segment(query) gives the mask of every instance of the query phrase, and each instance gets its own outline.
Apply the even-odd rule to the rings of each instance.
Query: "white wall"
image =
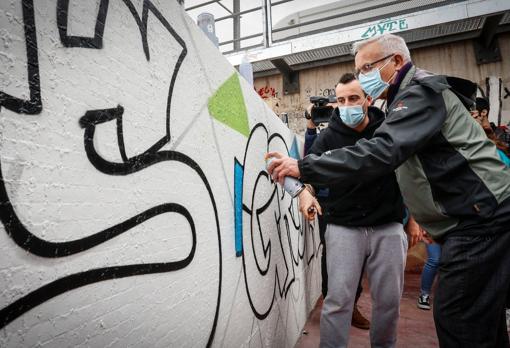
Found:
[[[279,120],[195,26],[175,0],[105,0],[7,0],[0,3],[0,341],[0,347],[36,346],[53,347],[80,346],[195,347],[293,347],[319,293],[321,248],[317,228],[302,221],[295,203],[265,176],[263,153],[275,149],[296,155],[301,147],[292,133]]]

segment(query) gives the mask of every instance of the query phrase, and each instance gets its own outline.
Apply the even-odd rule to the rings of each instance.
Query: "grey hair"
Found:
[[[353,43],[352,48],[352,54],[355,56],[357,52],[367,45],[371,43],[377,42],[381,47],[383,56],[389,55],[393,53],[397,53],[402,55],[405,63],[410,62],[411,58],[409,50],[403,38],[399,36],[392,34],[385,34],[383,35],[364,40]]]

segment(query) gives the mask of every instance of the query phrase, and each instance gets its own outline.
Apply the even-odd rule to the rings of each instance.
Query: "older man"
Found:
[[[312,184],[331,183],[343,183],[347,185],[370,180],[395,170],[404,201],[417,221],[436,240],[442,244],[441,264],[439,271],[439,283],[434,301],[434,318],[441,347],[509,347],[509,341],[505,323],[505,301],[510,285],[510,172],[498,158],[494,144],[487,139],[481,127],[477,124],[443,77],[420,70],[412,64],[409,51],[403,39],[394,35],[384,35],[354,44],[355,64],[362,87],[371,97],[386,99],[388,111],[386,119],[370,140],[360,140],[353,146],[332,151],[319,156],[311,155],[298,162],[275,153],[279,159],[273,161],[269,169],[275,179],[282,180],[285,175],[292,175]]]

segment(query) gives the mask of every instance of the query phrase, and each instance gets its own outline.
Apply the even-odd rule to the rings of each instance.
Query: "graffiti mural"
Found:
[[[236,229],[242,228],[242,233],[235,233],[238,239],[242,234],[242,243],[236,242],[236,251],[243,256],[244,279],[251,308],[258,319],[265,319],[272,308],[276,297],[286,298],[295,278],[295,269],[301,262],[310,263],[312,259],[316,257],[320,241],[316,240],[316,232],[314,235],[314,226],[304,221],[297,207],[297,200],[291,198],[289,194],[273,181],[265,169],[264,153],[271,151],[281,151],[295,157],[299,155],[295,146],[289,149],[283,137],[277,133],[269,135],[266,127],[262,124],[257,124],[252,130],[248,141],[242,166],[236,160],[236,172],[242,171],[241,175],[236,175],[236,182],[242,181],[242,185],[235,186],[242,189],[241,193],[236,191],[236,195],[243,197],[237,201],[236,216],[240,220],[238,212],[242,210],[242,221],[236,223]],[[273,296],[258,299],[252,295],[260,286],[272,288]],[[240,244],[242,248],[238,249]]]
[[[168,67],[166,76],[161,76],[163,93],[153,93],[161,98],[157,106],[162,108],[157,113],[166,116],[160,124],[160,136],[156,137],[144,149],[139,146],[133,147],[133,134],[129,134],[134,114],[141,111],[133,108],[129,102],[112,108],[90,109],[74,113],[74,121],[70,120],[76,134],[82,128],[82,142],[77,141],[75,146],[82,144],[82,150],[89,162],[97,172],[95,182],[100,187],[104,182],[101,178],[107,176],[113,179],[106,185],[113,185],[116,178],[120,187],[124,186],[120,178],[140,174],[141,179],[148,168],[158,165],[180,168],[173,170],[189,177],[188,183],[204,187],[195,191],[208,203],[211,212],[206,222],[196,218],[197,210],[189,207],[190,203],[171,196],[155,204],[144,207],[136,207],[121,217],[109,217],[81,235],[55,233],[50,237],[45,237],[45,232],[27,221],[27,207],[14,199],[8,169],[15,164],[10,162],[6,152],[2,152],[0,196],[2,207],[0,217],[6,233],[17,246],[36,257],[61,260],[64,265],[69,257],[86,253],[132,232],[152,219],[164,216],[170,223],[165,233],[186,235],[190,242],[173,256],[171,250],[158,261],[136,257],[140,262],[104,260],[102,267],[87,267],[86,263],[78,266],[79,271],[58,270],[30,286],[9,297],[0,310],[0,325],[7,329],[26,314],[46,302],[65,293],[94,283],[142,275],[174,272],[188,268],[204,252],[199,252],[201,239],[210,240],[209,233],[216,235],[216,271],[202,274],[217,286],[209,290],[211,306],[209,324],[202,323],[205,343],[211,344],[217,323],[221,292],[221,248],[220,229],[215,199],[207,178],[198,163],[182,152],[160,150],[170,139],[170,119],[173,91],[180,67],[186,56],[186,45],[151,1],[144,1],[139,15],[132,1],[126,0],[117,4],[117,8],[124,6],[127,14],[131,15],[132,26],[139,30],[140,47],[147,66],[151,66],[151,45],[161,44],[148,40],[148,22],[158,22],[175,41],[179,54],[176,60]],[[51,110],[59,101],[52,101],[51,91],[41,88],[38,40],[39,28],[35,25],[33,1],[25,0],[21,4],[26,45],[30,98],[23,100],[3,91],[0,98],[4,123],[17,114],[28,114],[40,119],[39,127],[50,116]],[[68,32],[68,13],[70,2],[65,0],[57,2],[55,10],[60,41],[63,46],[74,51],[70,55],[78,54],[79,49],[103,50],[103,40],[108,38],[109,0],[100,1],[93,37],[70,36]],[[103,149],[105,138],[96,136],[100,128],[113,123],[116,130],[115,140],[120,159],[107,158]],[[63,168],[59,178],[78,184],[80,180],[65,169],[67,162],[65,156],[56,156],[54,163]],[[82,92],[82,99],[75,102],[97,107],[103,104],[95,104],[87,94]],[[131,200],[137,199],[129,194],[118,196],[119,200],[131,196]],[[3,127],[6,136],[10,131],[7,125]],[[24,150],[12,148],[12,153],[19,153]],[[114,103],[122,100],[109,95]],[[61,195],[53,198],[62,199],[65,194],[63,189]],[[17,144],[3,144],[4,149]],[[68,112],[76,111],[68,104]],[[79,219],[80,214],[75,215],[68,218]],[[48,149],[48,158],[54,149]],[[36,161],[29,158],[25,156],[25,161]],[[112,252],[105,246],[105,253]]]
[[[313,224],[304,224],[296,203],[259,169],[256,157],[268,149],[283,149],[298,157],[298,142],[267,107],[201,33],[177,1],[139,0],[14,0],[0,4],[0,196],[0,288],[0,347],[43,345],[56,346],[222,346],[266,346],[276,320],[282,336],[271,344],[293,346],[318,291],[317,279],[319,243]],[[288,330],[289,314],[295,321]],[[261,109],[268,117],[260,121]],[[190,88],[197,93],[189,97]]]
[[[320,88],[316,90],[312,89],[311,87],[307,87],[305,90],[305,97],[308,98],[312,96],[319,96],[324,97],[335,96],[335,89],[334,87],[328,88]]]
[[[390,33],[396,31],[400,31],[405,30],[409,28],[406,17],[398,20],[393,20],[390,18],[388,19],[384,19],[380,21],[376,24],[368,27],[366,30],[361,36],[362,39],[368,39],[377,35],[381,35],[386,33]]]
[[[265,86],[258,89],[257,92],[261,97],[261,98],[265,99],[270,98],[274,98],[278,97],[278,93],[275,89],[274,87],[266,86]]]

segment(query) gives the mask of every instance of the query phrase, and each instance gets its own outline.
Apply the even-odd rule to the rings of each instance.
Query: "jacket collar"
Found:
[[[416,68],[411,62],[407,62],[398,73],[393,83],[390,85],[388,90],[387,105],[390,105],[399,91],[407,86],[414,75]]]

